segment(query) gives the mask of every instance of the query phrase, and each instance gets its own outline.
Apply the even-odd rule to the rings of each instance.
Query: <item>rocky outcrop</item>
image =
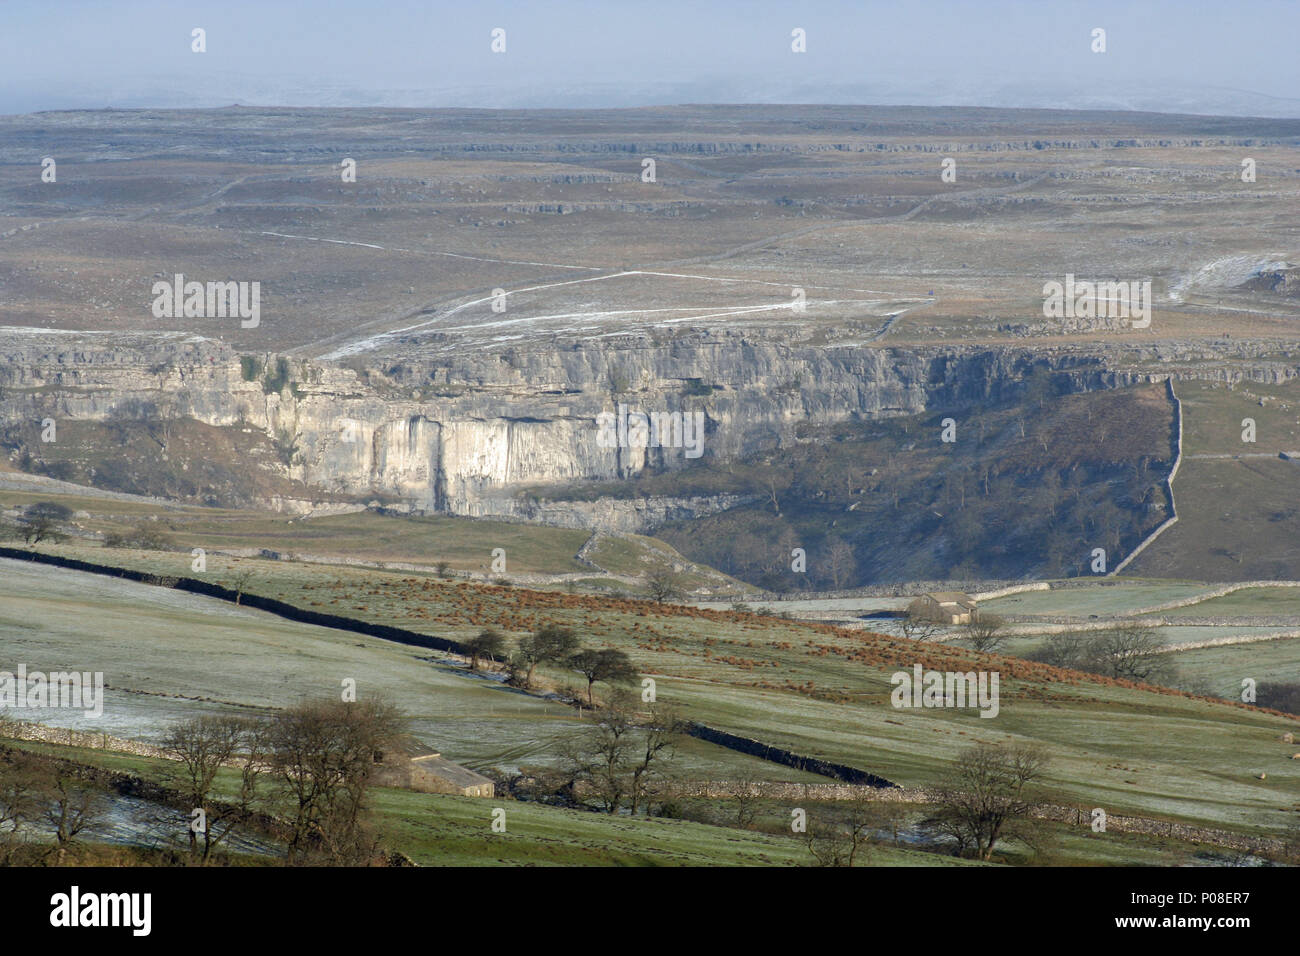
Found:
[[[799,440],[799,428],[961,407],[978,400],[1015,398],[1024,375],[1034,366],[1052,370],[1060,387],[1077,392],[1158,380],[1167,376],[1281,381],[1296,375],[1295,363],[1273,359],[1233,365],[1214,346],[1157,342],[1131,346],[1077,346],[880,348],[851,343],[811,346],[778,333],[750,332],[692,332],[666,340],[647,334],[446,352],[425,347],[417,358],[369,367],[293,361],[270,355],[241,356],[225,344],[195,336],[158,339],[115,337],[110,343],[29,332],[0,339],[0,410],[6,423],[38,424],[44,418],[102,421],[192,418],[212,426],[256,430],[285,447],[288,473],[321,493],[320,507],[342,495],[363,503],[375,495],[405,510],[517,518],[575,527],[637,532],[664,522],[733,507],[743,499],[732,497],[615,499],[550,501],[521,494],[529,488],[626,478],[650,467],[679,470],[692,464],[682,447],[601,447],[596,417],[622,404],[633,412],[701,412],[704,420],[703,456],[726,460]],[[1267,343],[1242,343],[1231,346],[1276,356]],[[310,503],[279,502],[281,508],[313,507]]]

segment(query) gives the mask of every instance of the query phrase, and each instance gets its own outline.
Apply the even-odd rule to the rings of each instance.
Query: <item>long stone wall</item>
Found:
[[[1174,458],[1171,470],[1164,481],[1169,508],[1170,515],[1106,576],[1113,577],[1117,575],[1135,559],[1166,530],[1178,521],[1174,497],[1173,482],[1182,460],[1183,431],[1183,421],[1180,402],[1175,393],[1172,375],[1166,381],[1167,391],[1174,410]]]
[[[102,732],[79,731],[67,728],[53,727],[38,723],[23,721],[14,721],[0,725],[0,735],[15,740],[42,742],[89,749],[100,749],[146,757],[166,758],[166,753],[162,749],[140,741],[116,737]]]
[[[123,578],[143,583],[186,591],[269,612],[284,618],[318,626],[336,628],[409,645],[464,654],[469,653],[459,642],[403,629],[341,616],[312,611],[284,602],[254,594],[243,593],[209,582],[186,577],[163,576],[32,551],[24,548],[0,547],[0,557],[24,560],[92,573]]]
[[[896,788],[898,785],[884,778],[859,769],[811,757],[807,757],[748,738],[698,724],[692,724],[687,731],[691,736],[740,752],[804,771],[830,777],[847,783],[874,788]]]
[[[752,796],[798,806],[799,801],[842,801],[866,798],[875,801],[925,805],[934,804],[938,797],[936,790],[897,787],[880,789],[844,784],[805,784],[770,782],[747,782],[710,781],[695,784],[687,783],[676,784],[673,789],[677,795],[710,799],[729,799],[744,789]],[[1234,850],[1278,856],[1286,849],[1281,839],[1249,836],[1228,831],[1151,818],[1107,812],[1106,831],[1138,833],[1224,847]],[[1092,807],[1040,803],[1030,816],[1085,829],[1092,829]]]

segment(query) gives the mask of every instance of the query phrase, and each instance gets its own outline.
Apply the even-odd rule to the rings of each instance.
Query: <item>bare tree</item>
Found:
[[[681,580],[675,571],[667,564],[661,564],[647,572],[646,577],[647,588],[652,598],[660,604],[670,602],[680,597],[682,591]]]
[[[675,745],[683,731],[683,724],[672,709],[655,705],[646,719],[638,720],[632,694],[625,691],[614,694],[606,708],[599,712],[593,727],[564,751],[573,787],[581,784],[590,789],[604,813],[615,814],[626,802],[634,816],[644,806],[653,784],[661,775],[663,762],[672,757]]]
[[[663,757],[671,757],[683,731],[683,723],[675,709],[658,703],[652,705],[648,719],[641,726],[635,760],[631,769],[630,812],[634,817],[649,792],[650,785],[661,765]]]
[[[604,812],[614,815],[621,806],[628,790],[627,765],[635,751],[636,744],[632,735],[633,729],[631,709],[620,706],[611,706],[601,712],[597,724],[568,756],[571,763],[575,780],[585,784],[594,792]]]
[[[825,812],[827,818],[810,826],[805,835],[805,842],[817,865],[827,867],[852,867],[861,862],[869,862],[871,848],[880,821],[878,805],[863,795]]]
[[[922,641],[931,640],[940,630],[940,625],[928,611],[920,598],[910,603],[900,624],[904,637],[911,640]]]
[[[1167,650],[1154,627],[1137,623],[1127,623],[1103,632],[1091,644],[1090,663],[1089,670],[1114,678],[1153,683],[1172,679],[1173,669]]]
[[[783,492],[784,490],[778,479],[775,475],[769,474],[764,480],[764,485],[775,514],[777,517],[781,517],[781,512],[778,492]]]
[[[498,632],[489,628],[482,631],[475,637],[464,643],[470,655],[470,670],[477,670],[479,659],[483,657],[493,660],[502,655],[505,649],[505,638]]]
[[[887,459],[880,469],[880,476],[878,487],[883,489],[890,497],[894,511],[898,509],[902,491],[903,475],[902,466],[893,459]]]
[[[380,700],[350,703],[336,701],[306,702],[277,714],[268,732],[268,761],[290,803],[291,836],[288,847],[290,862],[299,862],[319,856],[334,864],[361,864],[373,857],[376,848],[363,824],[365,800],[378,759],[398,741],[404,727],[404,717],[394,707]]]
[[[1300,716],[1300,683],[1290,682],[1276,682],[1271,680],[1266,684],[1260,684],[1257,693],[1257,706],[1267,708],[1279,710]]]
[[[991,652],[1002,646],[1006,642],[1005,623],[1001,616],[973,611],[969,622],[965,627],[965,638],[973,649],[980,652]]]
[[[536,665],[544,663],[556,663],[565,659],[575,652],[578,646],[578,638],[572,629],[549,625],[520,641],[516,654],[516,663],[525,669],[523,683],[525,687],[531,687],[533,675]]]
[[[169,539],[157,526],[156,522],[141,521],[128,530],[107,532],[103,543],[105,548],[127,548],[145,550],[167,550],[170,545]]]
[[[595,682],[620,683],[634,680],[637,673],[626,653],[615,649],[604,649],[600,650],[584,649],[568,658],[565,665],[584,676],[588,683],[588,705],[594,706],[592,689]]]
[[[838,590],[851,579],[856,569],[856,562],[852,547],[842,540],[837,538],[830,543],[828,551],[828,565],[834,589]]]
[[[729,795],[736,808],[736,825],[743,829],[751,829],[755,821],[762,796],[761,783],[757,776],[750,767],[746,766],[736,777],[731,786]]]
[[[103,793],[90,785],[71,776],[63,764],[49,770],[40,799],[44,806],[45,821],[53,828],[55,842],[46,856],[53,856],[57,865],[63,865],[70,849],[81,834],[94,829],[108,808],[108,801]]]
[[[24,835],[25,828],[43,815],[41,796],[44,778],[37,758],[20,750],[0,750],[0,866],[12,865],[27,858],[25,852],[28,848]],[[0,723],[11,723],[8,719],[0,714]],[[0,726],[0,736],[5,736],[4,728]]]
[[[191,810],[203,810],[203,828],[197,832],[192,824],[188,829],[188,845],[191,858],[203,863],[208,863],[214,850],[238,826],[250,817],[260,775],[264,767],[267,726],[263,722],[234,716],[202,716],[185,720],[173,726],[162,742],[162,749],[180,765],[177,774],[180,789]],[[213,801],[212,794],[218,772],[224,767],[239,768],[241,780],[240,788],[233,800]]]
[[[964,752],[958,759],[951,781],[938,788],[935,811],[921,825],[930,832],[947,836],[954,841],[957,855],[972,853],[979,859],[989,860],[998,842],[1012,837],[1034,846],[1037,838],[1031,815],[1036,803],[1031,799],[1030,786],[1044,773],[1048,760],[1044,750],[1031,746],[1010,748],[993,744],[980,744]]]
[[[888,800],[878,800],[873,807],[873,815],[877,826],[880,831],[888,833],[893,843],[898,844],[900,840],[900,835],[904,829],[911,811],[907,804],[901,802]]]
[[[1091,638],[1087,634],[1079,632],[1068,632],[1063,634],[1048,637],[1043,645],[1024,655],[1027,659],[1066,669],[1083,670],[1087,668]]]
[[[237,572],[233,581],[233,589],[235,592],[235,604],[239,606],[250,582],[253,577],[253,571],[248,569]]]

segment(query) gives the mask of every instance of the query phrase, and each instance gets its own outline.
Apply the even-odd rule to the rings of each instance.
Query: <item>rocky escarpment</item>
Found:
[[[269,355],[241,355],[224,343],[197,337],[74,342],[57,335],[15,334],[4,341],[0,361],[0,412],[7,427],[37,425],[45,419],[107,422],[193,419],[210,426],[260,431],[283,452],[284,470],[313,490],[363,501],[374,495],[412,510],[481,516],[502,515],[565,525],[628,531],[733,506],[731,497],[622,501],[546,502],[518,494],[531,486],[625,478],[651,467],[674,469],[692,464],[683,447],[607,447],[598,440],[597,416],[605,411],[702,414],[702,455],[725,460],[798,440],[799,427],[878,418],[1016,397],[1022,378],[1035,366],[1053,371],[1061,390],[1077,391],[1120,386],[1166,376],[1281,381],[1296,375],[1296,365],[1266,343],[1232,343],[1231,348],[1252,350],[1251,361],[1235,365],[1216,344],[1151,343],[1139,349],[1111,346],[875,348],[854,344],[815,346],[753,331],[736,334],[699,332],[661,340],[649,333],[590,341],[559,340],[464,353],[421,350],[425,358],[373,367],[303,363]]]

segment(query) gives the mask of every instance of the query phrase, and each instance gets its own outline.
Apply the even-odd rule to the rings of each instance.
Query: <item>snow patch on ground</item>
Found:
[[[1188,295],[1196,292],[1228,289],[1236,287],[1265,272],[1284,270],[1293,266],[1276,254],[1271,253],[1266,255],[1252,254],[1223,257],[1207,263],[1194,273],[1187,273],[1170,285],[1167,297],[1174,302],[1183,302]]]

